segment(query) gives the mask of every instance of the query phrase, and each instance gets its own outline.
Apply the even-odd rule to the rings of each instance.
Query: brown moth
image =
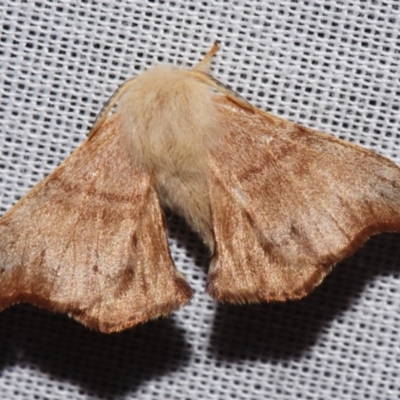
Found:
[[[238,303],[299,299],[311,292],[337,263],[350,255],[372,235],[385,231],[400,231],[400,169],[392,162],[368,150],[269,114],[254,107],[208,74],[209,60],[219,47],[215,44],[203,60],[192,70],[177,69],[170,66],[158,66],[125,83],[108,102],[86,141],[68,159],[5,214],[0,221],[0,310],[16,302],[27,302],[59,312],[64,312],[91,328],[106,332],[118,331],[169,313],[188,302],[192,296],[192,291],[182,275],[175,269],[168,247],[162,209],[170,209],[184,218],[210,248],[213,256],[208,277],[207,290],[216,300]],[[110,110],[118,103],[117,111],[110,116]]]

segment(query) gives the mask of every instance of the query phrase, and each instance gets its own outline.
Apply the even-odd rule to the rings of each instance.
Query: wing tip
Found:
[[[282,302],[302,299],[312,292],[322,281],[329,271],[327,270],[314,276],[306,282],[294,287],[290,290],[272,291],[259,286],[257,289],[232,290],[223,288],[224,285],[219,284],[217,275],[208,280],[207,285],[207,291],[211,297],[220,302],[239,305],[248,304],[255,304],[277,302]]]
[[[193,292],[186,280],[178,276],[174,278],[175,288],[175,293],[171,295],[171,299],[170,300],[160,304],[156,304],[152,309],[139,312],[134,312],[127,316],[126,314],[119,317],[114,313],[110,314],[106,313],[100,317],[98,315],[92,316],[91,313],[86,313],[71,311],[67,314],[89,328],[104,333],[114,333],[122,331],[126,329],[133,328],[150,320],[157,319],[161,317],[167,317],[174,311],[189,303],[193,297]]]

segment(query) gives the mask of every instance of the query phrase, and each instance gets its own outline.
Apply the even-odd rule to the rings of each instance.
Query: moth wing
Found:
[[[67,313],[89,327],[106,332],[118,331],[145,321],[168,313],[184,304],[191,298],[192,292],[185,280],[175,269],[169,251],[163,219],[157,196],[150,184],[150,177],[135,168],[121,140],[119,116],[115,115],[107,120],[102,128],[88,140],[59,167],[39,184],[0,219],[0,309],[17,302],[28,302],[54,311]]]
[[[215,298],[231,302],[281,301],[303,297],[315,288],[336,263],[349,256],[372,235],[385,231],[400,231],[400,170],[394,163],[372,152],[322,133],[295,124],[260,111],[244,110],[230,101],[218,99],[216,105],[223,130],[222,143],[217,152],[208,154],[211,173],[209,188],[215,239],[215,254],[211,264],[208,281],[208,291]]]

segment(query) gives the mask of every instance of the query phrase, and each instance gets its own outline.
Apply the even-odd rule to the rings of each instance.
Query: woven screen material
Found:
[[[0,1],[0,36],[0,211],[1,215],[81,144],[102,105],[124,80],[159,62],[166,62],[191,66],[198,61],[216,38],[221,42],[221,49],[213,61],[214,76],[257,106],[305,125],[311,126],[370,148],[400,164],[400,13],[398,1],[175,1]],[[387,234],[373,238],[353,257],[340,264],[313,294],[299,302],[253,306],[230,306],[217,304],[205,292],[205,281],[209,260],[207,251],[182,220],[172,217],[168,221],[171,252],[177,267],[187,278],[196,293],[192,303],[170,316],[118,334],[106,335],[90,331],[66,316],[53,314],[28,305],[13,306],[0,314],[0,399],[239,399],[396,399],[400,394],[400,236]]]

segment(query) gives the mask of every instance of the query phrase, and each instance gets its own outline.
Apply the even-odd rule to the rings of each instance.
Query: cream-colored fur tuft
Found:
[[[202,237],[208,246],[213,249],[212,227],[209,197],[207,187],[208,166],[205,161],[206,151],[211,146],[215,146],[219,134],[218,123],[212,98],[212,88],[181,69],[165,65],[161,65],[140,75],[129,90],[121,97],[118,108],[121,118],[121,125],[127,146],[137,166],[151,174],[162,204],[185,218],[189,223]]]

